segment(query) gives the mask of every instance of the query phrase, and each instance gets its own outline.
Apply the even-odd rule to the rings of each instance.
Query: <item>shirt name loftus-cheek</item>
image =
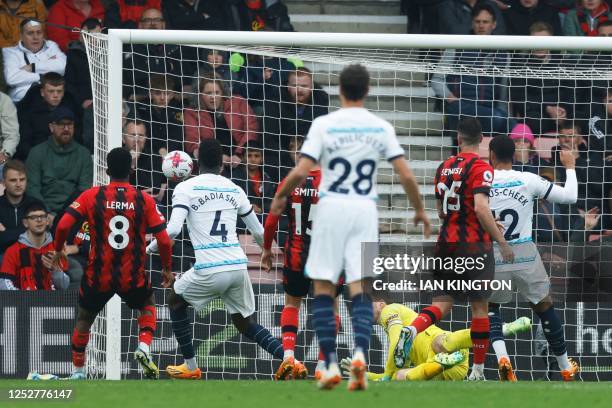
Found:
[[[134,210],[134,203],[130,202],[129,202],[128,202],[106,201],[106,208],[109,209],[124,210],[128,209],[130,210]]]

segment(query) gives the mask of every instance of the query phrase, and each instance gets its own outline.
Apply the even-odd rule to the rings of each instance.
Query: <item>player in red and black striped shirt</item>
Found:
[[[82,223],[84,219],[89,223],[91,240],[88,264],[82,280],[79,295],[79,309],[75,328],[72,338],[73,360],[74,368],[72,379],[84,378],[85,351],[89,338],[90,328],[99,312],[114,294],[118,294],[130,308],[139,310],[139,345],[134,356],[143,368],[145,376],[157,379],[159,371],[151,359],[149,347],[156,327],[156,312],[153,292],[145,269],[146,249],[146,233],[153,233],[159,244],[164,282],[167,282],[170,273],[171,242],[166,230],[166,224],[152,197],[130,185],[128,181],[131,169],[131,154],[123,148],[115,148],[107,156],[107,173],[112,179],[108,185],[91,188],[82,193],[70,206],[58,224],[55,241],[55,247],[58,254],[63,247],[68,233],[77,222]]]
[[[288,220],[288,232],[284,247],[283,285],[285,293],[285,305],[281,314],[281,325],[284,359],[276,374],[276,379],[281,380],[293,377],[298,378],[306,373],[295,372],[294,367],[300,367],[295,365],[294,353],[299,323],[299,314],[302,298],[308,294],[312,280],[305,276],[304,269],[309,250],[311,222],[314,216],[318,199],[318,190],[321,178],[321,172],[319,166],[311,171],[302,184],[294,190],[289,199],[289,204],[285,210]],[[272,267],[272,254],[271,249],[280,217],[269,213],[264,228],[264,243],[262,257],[262,264],[266,270],[270,271]],[[339,324],[339,317],[336,313],[337,328]],[[324,356],[320,355],[319,361],[324,361]],[[278,189],[282,187],[284,180],[279,184]]]
[[[514,256],[512,251],[496,224],[489,205],[489,192],[493,179],[493,167],[479,158],[479,146],[482,140],[481,126],[476,118],[467,117],[461,120],[458,126],[459,154],[448,159],[439,166],[435,178],[436,203],[439,215],[443,222],[437,244],[437,256],[446,259],[450,257],[472,257],[483,256],[484,268],[465,272],[468,279],[493,279],[495,263],[492,249],[491,238],[500,244],[500,250],[506,262],[511,262]],[[453,305],[453,297],[461,294],[454,291],[447,291],[434,296],[432,305],[423,309],[411,325],[403,328],[395,352],[395,361],[398,368],[402,367],[408,357],[413,340],[417,335],[449,312]],[[472,291],[467,293],[472,309],[471,334],[474,356],[474,369],[469,379],[483,379],[484,363],[489,342],[488,291]],[[462,277],[451,270],[455,281]],[[445,271],[440,271],[438,276],[442,277]]]

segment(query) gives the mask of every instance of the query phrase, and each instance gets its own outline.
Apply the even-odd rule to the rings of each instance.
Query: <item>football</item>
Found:
[[[164,157],[162,165],[162,171],[167,178],[174,181],[180,181],[190,176],[193,169],[193,162],[190,156],[184,152],[179,150],[170,152]]]

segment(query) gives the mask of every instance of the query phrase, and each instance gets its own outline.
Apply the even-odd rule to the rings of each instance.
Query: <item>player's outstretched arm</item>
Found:
[[[64,252],[64,247],[69,233],[73,227],[77,220],[71,212],[67,211],[64,214],[57,225],[55,235],[54,243],[55,251],[51,260],[52,265],[57,269],[61,269],[61,265],[63,261],[67,262],[67,258]]]
[[[561,150],[560,153],[560,160],[566,169],[566,179],[564,187],[552,184],[550,186],[550,191],[546,191],[544,196],[546,200],[554,203],[565,204],[572,204],[576,202],[578,197],[578,189],[577,178],[575,170],[575,157],[571,151]]]
[[[505,239],[502,233],[498,228],[489,205],[489,198],[488,194],[481,193],[477,193],[474,197],[475,210],[477,218],[484,229],[492,238],[495,241],[499,244],[502,256],[505,262],[510,263],[514,262],[514,253]]]
[[[295,168],[292,169],[285,179],[284,183],[279,188],[276,193],[271,205],[270,213],[276,215],[281,215],[285,208],[287,198],[296,187],[307,177],[309,173],[316,165],[316,161],[309,157],[302,155]]]
[[[424,229],[424,235],[427,239],[431,232],[431,228],[429,219],[426,214],[420,193],[419,188],[413,173],[409,167],[404,157],[399,157],[391,161],[395,172],[398,174],[400,182],[409,199],[412,206],[414,207],[415,211],[414,223],[417,225],[422,222]]]
[[[264,243],[264,229],[257,216],[254,211],[250,211],[249,213],[241,217],[247,228],[251,233],[256,243],[262,248]]]
[[[265,220],[264,231],[264,235],[262,251],[261,264],[262,268],[268,272],[270,272],[272,268],[272,252],[271,250],[273,241],[277,231],[278,225],[280,218],[281,217],[277,215],[269,214]]]

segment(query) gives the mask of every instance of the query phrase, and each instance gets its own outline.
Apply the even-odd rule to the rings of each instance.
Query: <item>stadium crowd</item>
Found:
[[[46,253],[52,250],[49,244],[57,220],[78,194],[92,185],[94,136],[93,100],[87,56],[81,32],[99,33],[107,28],[293,31],[285,4],[277,0],[196,1],[192,0],[56,0],[0,0],[0,44],[2,48],[0,92],[0,235],[0,289],[43,289],[77,287],[87,258],[89,239],[87,223],[74,229],[66,247],[69,261],[62,271],[51,271]],[[264,219],[277,185],[295,163],[302,141],[314,119],[329,112],[330,98],[301,61],[247,56],[186,46],[152,44],[127,46],[124,51],[124,102],[123,145],[133,153],[132,183],[152,194],[167,217],[173,183],[161,175],[161,158],[171,150],[184,150],[197,159],[199,142],[214,137],[224,145],[225,174],[242,186],[254,204],[254,211]],[[457,73],[432,75],[429,79],[436,95],[438,109],[444,113],[447,132],[451,136],[461,115],[477,116],[489,137],[507,133],[516,143],[515,168],[533,172],[552,181],[565,182],[565,174],[559,160],[560,149],[574,152],[579,186],[579,202],[573,207],[540,203],[534,223],[539,242],[610,239],[612,227],[612,89],[606,81],[488,77]],[[612,0],[409,0],[402,2],[409,17],[409,32],[485,35],[531,35],[612,36]],[[504,52],[447,50],[440,55],[442,63],[458,63],[482,69],[505,66],[556,68],[577,64],[612,63],[611,54],[586,52],[571,62],[544,49],[512,57]],[[30,268],[28,274],[41,279],[18,279],[22,268]],[[545,144],[551,151],[537,155]],[[588,231],[571,235],[570,231]]]

